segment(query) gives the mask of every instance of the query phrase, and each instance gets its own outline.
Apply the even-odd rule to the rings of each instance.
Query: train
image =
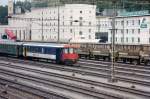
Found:
[[[99,60],[108,61],[112,61],[112,44],[110,43],[83,43],[85,42],[79,43],[75,43],[73,42],[69,43],[63,42],[58,44],[53,42],[54,43],[42,42],[0,42],[0,54],[6,55],[10,55],[15,56],[19,58],[21,57],[26,58],[31,58],[45,59],[49,60],[54,61],[58,64],[65,64],[69,65],[77,63],[78,59],[81,58]],[[142,44],[115,44],[115,53],[114,51],[115,62],[119,62],[135,64],[135,65],[139,64],[143,64],[146,65],[150,64],[150,45]]]
[[[148,65],[150,62],[150,45],[138,44],[115,44],[114,48],[115,48],[114,54],[115,60],[115,62],[119,62],[135,64],[135,65],[142,64]],[[80,58],[93,59],[98,60],[111,61],[112,59],[112,44],[110,43],[72,43],[72,45],[77,46],[79,47],[78,51],[77,51],[79,55]]]
[[[11,56],[19,58],[23,58],[28,59],[26,58],[32,59],[37,58],[35,59],[40,59],[51,60],[51,61],[56,63],[59,64],[73,65],[73,64],[77,63],[79,57],[76,50],[77,50],[77,48],[68,44],[45,43],[26,42],[15,42],[5,41],[1,41],[0,44],[0,54],[3,55]]]

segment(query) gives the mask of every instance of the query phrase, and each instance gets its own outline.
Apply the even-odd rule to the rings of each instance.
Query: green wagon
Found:
[[[0,42],[0,53],[4,55],[10,55],[14,56],[19,57],[23,56],[23,43],[21,42]]]

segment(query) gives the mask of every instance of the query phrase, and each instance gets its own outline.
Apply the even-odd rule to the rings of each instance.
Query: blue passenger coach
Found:
[[[23,50],[24,48],[23,56],[26,57],[42,58],[44,59],[53,60],[57,62],[55,63],[65,63],[69,64],[67,63],[71,64],[75,63],[77,61],[78,57],[77,53],[74,51],[71,53],[69,53],[69,49],[71,49],[76,50],[70,46],[66,46],[66,44],[60,44],[44,43],[25,43],[27,44],[23,44]],[[66,54],[66,50],[68,51],[67,56],[65,56]],[[69,54],[69,58],[68,56]],[[71,58],[70,56],[71,54]]]

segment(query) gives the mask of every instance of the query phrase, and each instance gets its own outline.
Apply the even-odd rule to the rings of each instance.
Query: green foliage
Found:
[[[114,1],[116,1],[116,5],[118,6],[115,6],[119,9],[123,9],[124,8],[128,11],[136,11],[145,10],[149,10],[150,12],[150,0],[115,0]],[[97,7],[103,10],[104,9],[111,9],[114,5],[112,1],[113,1],[113,0],[99,0],[95,1],[97,2]]]
[[[8,19],[6,17],[8,14],[8,7],[6,6],[0,6],[0,24],[4,24],[4,25],[8,24]]]
[[[21,7],[22,13],[25,13],[26,10],[31,11],[31,3],[26,0],[27,1],[21,2],[23,1],[17,1],[15,5],[16,6],[17,6]]]

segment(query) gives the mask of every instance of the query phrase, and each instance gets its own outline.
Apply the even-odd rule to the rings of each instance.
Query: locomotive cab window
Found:
[[[72,54],[74,53],[74,49],[73,48],[69,48],[69,53]]]
[[[69,52],[68,48],[65,48],[64,51],[65,54],[68,54]]]

